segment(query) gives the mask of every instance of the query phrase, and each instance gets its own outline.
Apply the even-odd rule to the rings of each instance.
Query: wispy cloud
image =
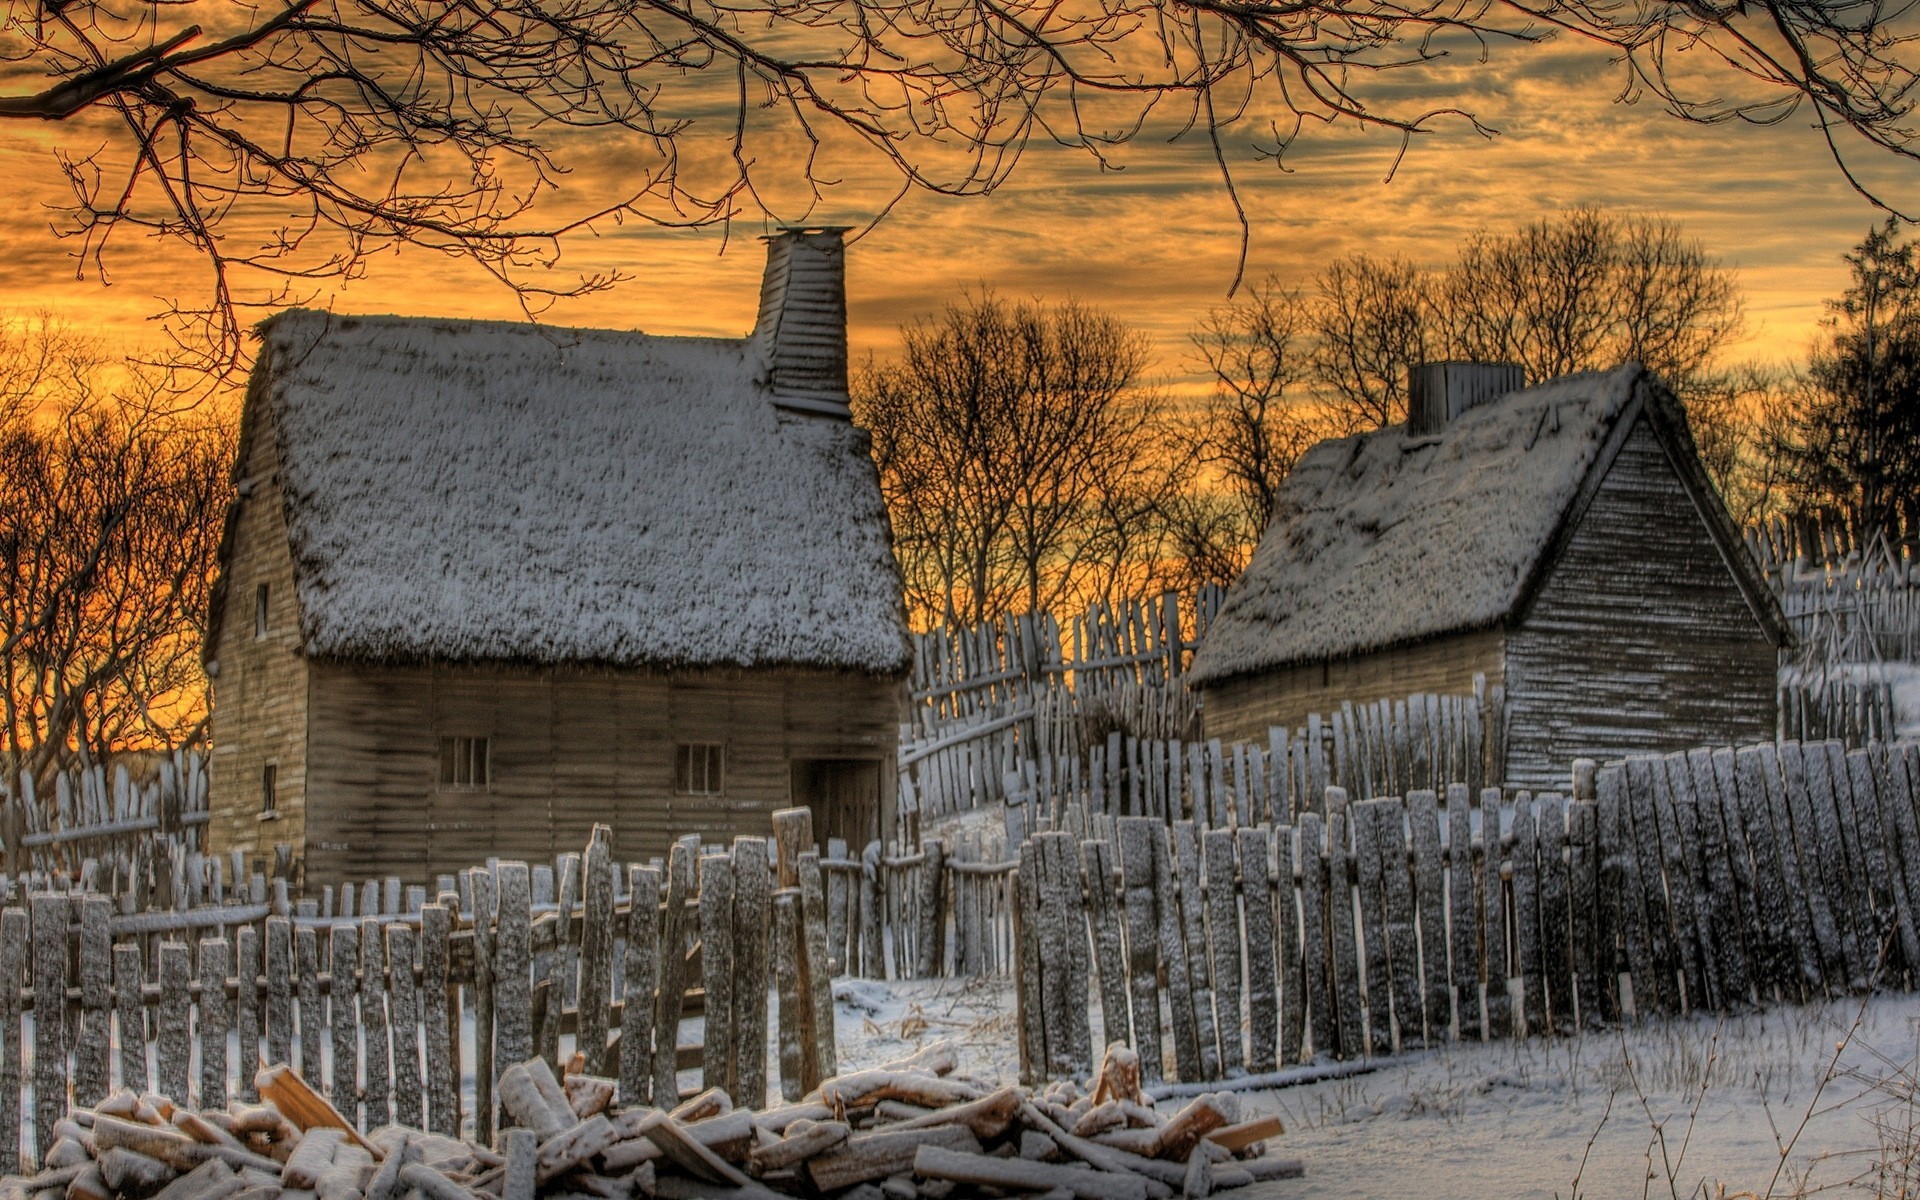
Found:
[[[1388,184],[1399,148],[1394,138],[1337,127],[1310,131],[1278,169],[1245,140],[1233,144],[1236,178],[1253,225],[1247,268],[1304,283],[1327,260],[1361,251],[1439,264],[1475,228],[1502,229],[1580,203],[1673,216],[1738,273],[1748,300],[1749,328],[1739,353],[1771,359],[1795,354],[1844,278],[1841,256],[1878,217],[1844,182],[1804,120],[1776,127],[1682,125],[1652,103],[1614,104],[1622,75],[1603,58],[1572,42],[1543,48],[1499,49],[1486,64],[1462,54],[1434,71],[1402,74],[1371,94],[1404,108],[1463,106],[1501,133],[1489,140],[1456,120],[1418,138]],[[1152,334],[1168,375],[1182,372],[1186,333],[1199,313],[1224,299],[1240,251],[1238,227],[1205,142],[1144,136],[1113,156],[1119,171],[1100,171],[1084,154],[1050,145],[1033,148],[1012,181],[992,196],[963,202],[911,195],[850,251],[850,301],[856,351],[888,352],[901,322],[937,309],[968,287],[1097,303]],[[204,267],[185,251],[125,237],[110,250],[111,289],[92,275],[77,280],[69,245],[53,239],[44,205],[65,194],[50,149],[63,130],[9,131],[0,158],[14,203],[0,231],[0,293],[11,308],[48,307],[128,342],[153,336],[147,319],[167,296],[196,294]],[[684,334],[739,334],[751,324],[760,262],[758,221],[738,221],[731,231],[670,231],[628,222],[571,239],[554,270],[558,276],[618,269],[632,278],[614,292],[556,305],[546,320]],[[515,317],[514,298],[473,270],[431,253],[412,251],[374,259],[363,278],[319,290],[312,301],[347,311]],[[893,184],[877,166],[841,149],[828,163],[841,177],[811,209],[810,220],[863,226],[887,201]],[[562,184],[560,202],[582,208],[630,183],[637,166],[587,146]],[[768,195],[786,215],[804,212],[813,198],[768,163]],[[1910,193],[1915,180],[1875,162],[1876,182]]]

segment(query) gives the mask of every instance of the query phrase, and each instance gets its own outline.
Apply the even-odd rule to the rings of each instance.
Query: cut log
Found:
[[[932,1129],[907,1131],[891,1129],[852,1137],[840,1147],[808,1160],[805,1165],[806,1173],[816,1189],[822,1192],[832,1192],[864,1182],[884,1178],[913,1168],[917,1151],[932,1147],[958,1152],[977,1153],[981,1144],[964,1126],[946,1126]]]
[[[848,1139],[850,1131],[847,1123],[839,1121],[796,1122],[789,1128],[787,1136],[769,1146],[754,1149],[748,1161],[751,1173],[762,1175],[789,1168],[831,1149]]]
[[[1149,1182],[1145,1178],[1014,1159],[998,1158],[948,1149],[933,1145],[921,1145],[913,1158],[913,1171],[922,1178],[951,1180],[957,1183],[997,1187],[1012,1191],[1041,1192],[1061,1187],[1082,1200],[1150,1200]]]
[[[301,1077],[285,1064],[275,1064],[262,1069],[256,1077],[256,1088],[263,1099],[272,1103],[282,1116],[302,1131],[323,1128],[342,1130],[348,1141],[367,1150],[377,1162],[383,1155],[356,1130],[334,1106],[312,1089]]]

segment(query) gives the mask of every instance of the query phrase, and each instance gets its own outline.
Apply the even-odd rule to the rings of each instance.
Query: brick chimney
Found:
[[[754,338],[764,355],[774,404],[791,410],[850,419],[847,380],[848,362],[843,227],[788,228],[766,239],[768,253]]]
[[[1525,387],[1524,366],[1514,363],[1488,363],[1449,361],[1421,364],[1410,368],[1408,381],[1409,411],[1407,430],[1409,436],[1431,436],[1441,434],[1451,421],[1469,409]]]

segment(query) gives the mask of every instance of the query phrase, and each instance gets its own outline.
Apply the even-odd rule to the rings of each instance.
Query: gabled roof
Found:
[[[1343,657],[1510,622],[1521,615],[1634,423],[1643,414],[1663,444],[1762,628],[1780,645],[1791,637],[1775,601],[1700,464],[1679,404],[1661,382],[1636,363],[1615,370],[1574,375],[1488,401],[1459,415],[1437,435],[1410,439],[1402,425],[1320,443],[1303,456],[1282,488],[1273,522],[1202,640],[1188,682],[1202,685],[1291,664]]]
[[[247,406],[270,405],[306,653],[314,657],[391,662],[435,660],[662,667],[782,665],[898,673],[909,660],[900,584],[866,433],[847,421],[776,409],[762,340],[682,338],[505,323],[333,315],[296,309],[267,321]]]

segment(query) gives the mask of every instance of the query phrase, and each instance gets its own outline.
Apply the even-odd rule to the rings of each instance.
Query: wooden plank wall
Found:
[[[300,844],[304,835],[308,665],[302,654],[293,560],[286,525],[271,405],[257,400],[249,405],[246,456],[228,531],[230,546],[222,578],[222,617],[210,654],[211,718],[212,772],[217,779],[207,849],[223,854],[236,849],[251,857],[266,855],[276,843]],[[264,766],[275,764],[277,802],[272,815],[262,812]],[[255,609],[258,586],[268,586],[268,623],[264,637],[256,634]]]
[[[1603,759],[1652,750],[1676,750],[1710,741],[1746,741],[1775,737],[1778,652],[1739,588],[1656,437],[1642,419],[1629,436],[1536,595],[1507,637],[1505,657],[1510,781],[1533,788],[1552,786],[1558,766],[1578,757]],[[1639,629],[1642,636],[1622,638],[1623,624]]]
[[[664,854],[674,839],[692,833],[716,841],[763,831],[772,811],[806,799],[793,795],[791,765],[797,759],[893,761],[897,749],[900,683],[854,673],[778,670],[661,673],[435,667],[416,669],[325,664],[314,667],[307,873],[316,882],[337,882],[358,874],[396,875],[413,883],[498,854],[542,859],[581,843],[593,823],[611,826],[617,855],[628,860]],[[439,785],[438,739],[446,736],[485,737],[490,740],[491,778],[485,790],[452,790]],[[725,751],[724,785],[719,795],[676,795],[674,777],[676,743],[723,743]],[[883,771],[883,804],[889,802],[894,773]]]

